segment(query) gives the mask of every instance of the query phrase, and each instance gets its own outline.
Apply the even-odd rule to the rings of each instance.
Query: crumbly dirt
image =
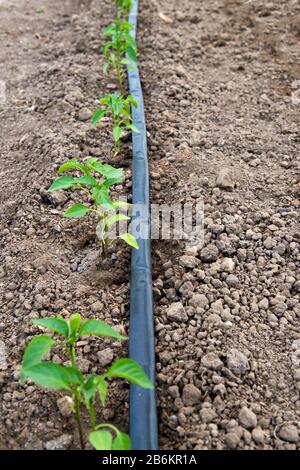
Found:
[[[86,318],[99,318],[118,328],[127,328],[130,252],[120,244],[105,262],[99,258],[99,248],[95,239],[95,223],[91,217],[80,221],[64,219],[62,215],[75,196],[68,192],[50,195],[46,191],[55,176],[56,169],[70,156],[81,158],[91,155],[111,164],[121,164],[113,158],[112,145],[108,123],[100,129],[93,129],[88,116],[86,121],[80,120],[80,111],[86,107],[85,115],[94,107],[97,99],[107,92],[116,88],[116,84],[103,75],[100,59],[100,34],[115,13],[111,1],[64,1],[52,0],[46,3],[35,0],[0,1],[0,80],[6,84],[6,100],[1,100],[0,110],[1,174],[1,254],[0,281],[1,303],[0,334],[1,348],[0,374],[1,408],[0,416],[1,426],[0,449],[43,449],[48,441],[66,435],[57,446],[78,448],[74,419],[60,416],[56,401],[64,394],[43,390],[31,384],[21,386],[18,382],[18,374],[24,346],[40,330],[31,324],[31,318],[62,312],[66,315],[79,311]],[[79,361],[85,372],[102,371],[97,354],[102,349],[111,348],[114,357],[127,354],[126,346],[109,340],[92,339],[81,342],[79,349]],[[99,420],[111,420],[125,430],[127,429],[127,385],[121,382],[112,384],[110,399],[104,413],[99,414]],[[115,196],[130,194],[130,171],[125,160],[126,181],[117,188]],[[66,361],[58,349],[54,354],[55,361]]]
[[[300,336],[299,203],[300,81],[299,2],[219,0],[210,1],[192,0],[160,0],[159,5],[167,20],[159,16],[156,2],[141,1],[139,44],[149,135],[149,146],[152,174],[152,201],[170,203],[203,200],[205,212],[205,230],[204,245],[187,249],[184,242],[154,242],[154,289],[156,297],[157,365],[160,442],[162,449],[300,449]]]
[[[299,1],[173,0],[141,1],[138,42],[148,127],[153,202],[164,203],[203,201],[205,210],[205,246],[187,247],[183,241],[153,241],[155,316],[157,336],[157,383],[160,441],[161,449],[300,449],[300,371],[299,168],[300,8]],[[36,0],[2,1],[0,5],[0,80],[6,81],[7,99],[0,109],[1,163],[1,274],[0,285],[2,301],[0,325],[1,449],[41,449],[50,440],[60,438],[55,446],[78,448],[77,439],[69,440],[75,429],[73,420],[60,415],[56,402],[61,394],[44,391],[29,384],[22,388],[18,383],[18,371],[24,345],[38,330],[30,325],[30,317],[63,311],[81,311],[84,316],[104,319],[117,326],[126,325],[128,306],[129,252],[118,247],[116,256],[103,265],[97,258],[92,220],[71,223],[60,216],[73,196],[49,198],[45,192],[53,178],[55,170],[67,157],[94,155],[112,163],[109,129],[92,130],[89,122],[78,121],[81,108],[93,109],[95,98],[116,86],[102,75],[99,59],[100,31],[112,16],[111,1],[49,1],[43,6]],[[113,385],[110,404],[103,417],[127,429],[126,385]],[[80,356],[88,370],[99,370],[97,351],[111,346],[116,356],[125,352],[119,344],[94,340],[81,347]],[[119,193],[126,194],[130,191],[130,170],[125,159],[127,179]],[[158,15],[158,3],[165,16]],[[56,351],[55,360],[63,360]],[[7,361],[2,359],[6,348]]]

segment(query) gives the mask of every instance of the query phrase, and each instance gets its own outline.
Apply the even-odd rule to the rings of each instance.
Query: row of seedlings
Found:
[[[153,385],[138,363],[128,358],[116,359],[104,373],[86,375],[78,368],[76,358],[76,345],[84,336],[93,335],[124,341],[126,337],[104,322],[96,319],[84,320],[79,313],[75,313],[67,319],[61,315],[32,320],[34,324],[49,330],[55,335],[42,334],[31,339],[24,352],[20,380],[22,384],[28,379],[36,384],[49,389],[63,390],[68,393],[67,404],[75,416],[77,424],[81,448],[85,449],[87,438],[83,429],[82,409],[87,410],[90,426],[88,437],[90,444],[97,450],[127,450],[131,448],[130,437],[110,423],[97,423],[96,408],[98,404],[105,405],[110,379],[115,377],[124,379],[143,388],[153,389]],[[62,165],[58,170],[59,177],[54,181],[48,191],[75,189],[86,197],[87,203],[75,203],[64,213],[65,217],[79,219],[89,213],[94,213],[96,222],[96,235],[99,240],[102,256],[106,255],[107,249],[118,237],[135,249],[139,248],[136,240],[128,231],[115,237],[110,236],[112,226],[123,221],[127,221],[131,218],[121,213],[120,209],[129,207],[126,202],[113,200],[110,191],[111,187],[121,182],[124,177],[123,170],[101,162],[95,158],[88,157],[82,161],[72,158]],[[115,0],[117,7],[116,17],[104,31],[105,42],[102,49],[105,62],[104,71],[114,70],[118,82],[119,92],[107,95],[99,100],[100,107],[93,112],[92,123],[95,127],[104,117],[111,117],[114,146],[114,155],[122,153],[121,139],[125,130],[140,132],[132,123],[131,114],[131,106],[137,107],[135,100],[125,92],[125,67],[132,67],[132,63],[137,65],[137,50],[135,40],[130,34],[132,27],[127,20],[132,4],[132,0]],[[61,347],[68,361],[68,366],[45,360],[45,356],[53,346]]]

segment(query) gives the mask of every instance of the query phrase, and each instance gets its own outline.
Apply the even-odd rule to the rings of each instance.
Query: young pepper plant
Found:
[[[92,374],[86,377],[77,366],[77,355],[76,346],[78,341],[84,336],[93,335],[101,337],[108,337],[118,340],[128,339],[106,323],[99,320],[84,320],[79,313],[72,314],[69,320],[64,319],[61,315],[32,320],[34,324],[46,328],[55,334],[58,338],[44,334],[34,337],[29,343],[24,351],[20,379],[23,385],[27,379],[41,386],[50,389],[65,390],[70,394],[72,410],[76,417],[81,447],[85,449],[85,439],[83,431],[81,409],[83,405],[89,413],[91,430],[89,437],[91,444],[98,450],[130,450],[130,439],[128,435],[120,431],[113,425],[104,423],[97,425],[95,406],[97,395],[104,407],[108,391],[109,379],[114,377],[124,379],[143,388],[152,389],[153,385],[138,363],[128,358],[117,359],[111,365],[108,370],[100,375]],[[61,346],[70,363],[69,367],[50,361],[43,361],[44,357],[55,344]]]
[[[107,164],[100,163],[96,158],[89,157],[85,161],[85,163],[81,163],[75,158],[71,159],[62,165],[58,170],[58,175],[75,169],[84,175],[79,177],[67,176],[61,176],[54,181],[47,192],[71,188],[83,191],[87,197],[88,201],[88,205],[79,203],[74,204],[65,211],[64,216],[70,218],[80,218],[89,213],[95,213],[98,223],[96,229],[96,234],[100,242],[101,246],[102,255],[105,256],[108,248],[117,238],[121,239],[136,250],[140,248],[134,236],[126,232],[117,236],[113,229],[117,223],[124,221],[129,221],[130,217],[119,212],[120,208],[131,206],[123,201],[112,201],[110,194],[110,188],[124,179],[123,170],[119,168],[115,168]]]
[[[136,42],[130,32],[134,27],[128,22],[120,19],[116,19],[104,30],[103,35],[106,38],[110,38],[103,44],[102,51],[105,61],[103,67],[105,74],[111,66],[114,68],[116,73],[117,78],[121,92],[124,93],[124,78],[125,77],[124,68],[125,64],[130,68],[135,68],[133,64],[137,64],[138,61],[137,56],[137,51]]]
[[[117,15],[119,19],[126,18],[127,18],[130,11],[133,6],[133,0],[115,0],[116,6],[117,4],[118,10]]]
[[[126,98],[115,93],[116,94],[109,94],[99,100],[99,103],[102,107],[94,111],[92,117],[92,122],[95,127],[105,116],[110,116],[112,120],[113,124],[114,152],[116,156],[121,150],[121,138],[125,128],[138,133],[140,133],[139,129],[132,123],[131,112],[131,105],[137,108],[137,102],[130,94]]]

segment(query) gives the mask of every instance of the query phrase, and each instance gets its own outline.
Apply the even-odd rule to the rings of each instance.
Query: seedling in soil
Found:
[[[103,107],[95,110],[92,117],[92,121],[94,126],[106,116],[110,116],[112,120],[113,124],[114,152],[116,156],[121,150],[121,138],[125,129],[131,130],[139,133],[139,129],[132,123],[131,112],[131,105],[137,108],[137,103],[130,94],[126,98],[117,94],[109,94],[98,101]]]
[[[110,39],[106,41],[102,48],[102,51],[105,61],[103,68],[104,72],[107,72],[111,65],[115,70],[121,92],[124,93],[124,77],[125,79],[124,66],[126,65],[130,68],[134,68],[131,63],[137,64],[137,49],[135,40],[129,32],[134,28],[129,22],[116,19],[104,30],[103,36]]]
[[[65,212],[64,216],[70,218],[81,218],[90,213],[95,213],[98,221],[96,229],[96,234],[100,242],[102,254],[104,258],[108,248],[118,237],[137,250],[139,246],[134,236],[129,233],[123,233],[117,236],[113,229],[117,223],[124,221],[129,221],[130,217],[119,212],[119,209],[123,207],[127,208],[129,204],[123,201],[112,201],[110,194],[110,187],[121,182],[124,178],[122,169],[113,167],[107,164],[100,163],[96,158],[89,157],[85,161],[85,163],[81,163],[75,158],[70,160],[61,166],[58,170],[58,175],[75,169],[84,175],[79,177],[67,176],[61,176],[53,182],[48,191],[52,192],[57,190],[73,188],[84,192],[88,200],[88,205],[79,203],[74,204]]]
[[[130,11],[133,5],[133,1],[131,0],[115,0],[115,2],[118,7],[118,14],[117,12],[118,18],[127,18]]]
[[[27,346],[24,352],[20,380],[22,384],[28,379],[41,386],[49,389],[66,390],[71,398],[72,410],[76,418],[80,440],[81,448],[85,449],[85,440],[82,423],[81,407],[84,407],[88,411],[91,429],[89,436],[90,443],[98,450],[130,450],[130,439],[128,435],[120,431],[114,425],[103,423],[97,425],[96,418],[95,404],[98,396],[103,407],[105,403],[109,384],[108,379],[114,377],[124,379],[143,388],[152,389],[153,386],[141,367],[134,360],[127,358],[116,359],[104,374],[98,375],[94,373],[88,376],[84,376],[77,366],[77,353],[76,349],[77,343],[83,336],[92,335],[103,337],[108,337],[118,340],[128,339],[106,323],[98,320],[84,320],[78,312],[70,316],[70,320],[65,320],[61,315],[32,320],[34,324],[45,328],[58,335],[57,339],[45,334],[34,337]],[[50,361],[43,361],[44,357],[54,345],[60,346],[70,362],[69,367]]]

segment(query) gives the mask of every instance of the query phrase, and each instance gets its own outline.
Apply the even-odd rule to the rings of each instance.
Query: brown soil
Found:
[[[147,115],[152,176],[152,201],[157,202],[190,202],[203,199],[205,207],[205,247],[185,252],[185,243],[154,242],[154,282],[156,298],[158,400],[161,449],[295,449],[300,447],[300,389],[299,275],[299,103],[294,100],[300,83],[299,2],[219,0],[159,1],[160,9],[173,22],[161,20],[154,2],[141,1],[139,46],[142,59],[142,73]],[[183,320],[170,321],[170,307],[174,302],[177,309]],[[217,181],[220,170],[228,173],[227,190]],[[194,268],[188,266],[178,252],[189,255]]]

